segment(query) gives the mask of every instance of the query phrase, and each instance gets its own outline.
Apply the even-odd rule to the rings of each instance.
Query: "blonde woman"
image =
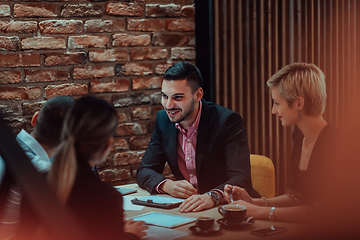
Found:
[[[145,236],[144,230],[148,228],[142,222],[129,221],[125,223],[123,214],[122,201],[122,196],[111,186],[101,181],[97,175],[92,170],[94,166],[105,161],[111,150],[114,142],[114,138],[118,122],[117,114],[114,108],[106,101],[89,96],[85,96],[77,100],[74,105],[67,114],[63,128],[62,135],[62,142],[54,158],[48,178],[50,184],[55,190],[59,198],[67,208],[71,210],[89,233],[92,237],[99,239],[138,239]]]
[[[310,220],[319,207],[322,197],[322,193],[321,184],[326,182],[328,175],[324,173],[327,163],[328,155],[330,151],[325,151],[331,140],[335,130],[327,124],[322,115],[325,109],[326,95],[325,77],[322,71],[314,64],[300,63],[294,63],[284,67],[272,76],[267,82],[273,101],[272,113],[276,114],[284,127],[295,125],[295,129],[293,133],[293,145],[291,169],[290,177],[292,178],[291,183],[287,189],[287,194],[272,198],[251,198],[244,189],[238,187],[227,185],[225,188],[225,198],[229,201],[229,192],[232,192],[235,203],[247,206],[247,215],[252,216],[256,219],[265,219],[296,222],[301,222]]]

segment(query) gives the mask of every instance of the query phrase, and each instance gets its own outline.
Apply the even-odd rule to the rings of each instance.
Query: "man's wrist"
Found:
[[[217,206],[222,200],[223,199],[222,194],[217,191],[213,190],[210,191],[205,194],[208,194],[210,198],[214,201],[214,205],[213,207]]]

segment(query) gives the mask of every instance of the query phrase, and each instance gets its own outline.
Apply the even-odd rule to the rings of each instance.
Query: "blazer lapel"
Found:
[[[208,105],[206,101],[202,100],[202,109],[201,116],[199,124],[197,140],[196,151],[196,155],[195,159],[196,163],[196,170],[198,177],[200,172],[199,170],[201,166],[201,162],[202,162],[205,151],[207,149],[208,137],[210,130],[211,125],[209,121],[209,109]]]

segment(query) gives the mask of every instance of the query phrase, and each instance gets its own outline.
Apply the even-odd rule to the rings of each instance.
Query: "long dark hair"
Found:
[[[115,135],[118,122],[118,117],[113,106],[104,100],[99,99],[92,96],[84,96],[77,100],[72,108],[68,112],[63,126],[61,139],[62,141],[55,155],[48,178],[49,183],[55,190],[60,200],[65,204],[71,192],[75,179],[79,161],[89,161],[100,157],[105,149],[110,138]]]

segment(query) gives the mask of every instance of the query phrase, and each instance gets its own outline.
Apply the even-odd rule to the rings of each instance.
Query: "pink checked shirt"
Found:
[[[198,129],[201,114],[202,104],[201,101],[199,109],[196,119],[193,124],[186,130],[178,123],[175,124],[175,127],[179,130],[178,135],[177,157],[177,161],[179,166],[180,171],[186,180],[192,184],[194,188],[198,188],[198,181],[196,173],[196,164],[195,160]]]

